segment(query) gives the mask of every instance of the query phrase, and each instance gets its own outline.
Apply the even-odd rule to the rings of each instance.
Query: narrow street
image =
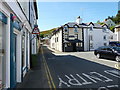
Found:
[[[46,75],[48,82],[49,88],[87,88],[85,89],[95,88],[100,90],[105,88],[109,89],[113,89],[113,88],[117,89],[119,87],[120,79],[120,71],[114,68],[104,65],[98,63],[85,59],[71,55],[57,55],[53,54],[53,51],[49,50],[47,47],[43,46],[42,48],[41,46],[42,58],[43,60],[46,73]]]

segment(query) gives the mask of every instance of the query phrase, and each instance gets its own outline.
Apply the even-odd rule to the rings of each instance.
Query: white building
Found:
[[[102,22],[105,23],[108,27],[109,29],[112,25],[113,26],[117,25],[110,19],[104,19],[106,20]]]
[[[104,26],[98,25],[100,24],[89,22],[91,23],[72,22],[70,22],[60,27],[52,33],[52,35],[50,39],[50,47],[55,49],[56,50],[65,52],[74,51],[86,51],[93,50],[101,46],[105,46],[109,44],[109,42],[115,39],[115,34],[111,31],[109,30],[107,25],[102,25]],[[75,20],[78,21],[82,21],[80,20]],[[81,18],[76,18],[79,19]]]
[[[117,37],[116,41],[120,41],[120,25],[117,25],[115,28],[115,33]]]
[[[33,28],[30,23],[31,22],[36,22],[37,16],[37,10],[36,2],[32,2],[30,3],[34,5],[32,7],[29,2],[23,3],[16,1],[18,0],[11,1],[13,2],[8,2],[8,0],[4,0],[4,2],[0,1],[0,88],[14,88],[18,82],[22,82],[23,78],[30,68],[30,36]],[[35,10],[33,12],[29,12],[29,7],[31,7]],[[31,14],[29,13],[34,13],[34,16],[31,17]],[[31,18],[35,18],[33,19],[35,20],[30,21]]]

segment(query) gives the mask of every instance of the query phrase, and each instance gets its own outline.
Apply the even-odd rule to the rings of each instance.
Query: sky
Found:
[[[115,16],[117,14],[118,10],[118,2],[39,2],[37,3],[38,5],[38,23],[40,31],[50,30],[50,29],[58,27],[65,24],[66,23],[71,22],[75,22],[77,17],[80,16],[82,18],[82,22],[84,23],[93,22],[97,22],[98,20],[102,21],[109,16]]]

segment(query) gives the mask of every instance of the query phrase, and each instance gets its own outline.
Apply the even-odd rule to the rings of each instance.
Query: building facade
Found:
[[[102,22],[105,23],[108,27],[109,28],[116,25],[111,19],[104,19],[106,20]]]
[[[115,33],[117,37],[116,41],[120,41],[120,25],[117,25],[115,28]]]
[[[30,12],[30,2],[20,2],[19,0],[15,0],[12,2],[8,2],[8,0],[4,0],[4,2],[1,1],[0,4],[0,88],[13,88],[17,85],[15,84],[22,82],[23,79],[26,74],[30,68],[30,41],[32,37],[31,38],[31,33],[33,28],[30,22],[36,22],[37,16],[37,10],[36,2],[31,2],[33,5],[34,12]],[[34,18],[34,17],[36,18],[32,21],[30,21],[30,18]],[[30,15],[32,15],[29,13],[34,13],[34,16],[31,17]],[[36,24],[38,23],[33,23]]]
[[[66,52],[71,52],[75,51],[73,52],[80,51],[86,51],[93,50],[101,46],[106,46],[110,43],[108,42],[111,41],[115,39],[115,34],[111,31],[109,30],[107,25],[104,25],[102,26],[96,23],[91,23],[93,22],[87,23],[75,22],[71,22],[69,23],[68,23],[60,27],[52,33],[52,35],[50,39],[50,47],[55,49],[56,50]],[[80,17],[76,18],[79,19],[80,19]],[[75,20],[78,21],[82,21],[80,20]]]

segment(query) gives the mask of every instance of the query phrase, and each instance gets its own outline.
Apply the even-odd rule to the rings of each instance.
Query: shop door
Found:
[[[73,48],[73,52],[76,52],[76,43],[72,43]]]
[[[12,51],[13,49],[12,55],[13,53],[11,63],[11,75],[10,76],[11,80],[11,84],[10,84],[12,89],[13,88],[16,86],[16,52],[17,48],[16,50],[17,42],[17,35],[14,34],[13,37],[13,47]]]

